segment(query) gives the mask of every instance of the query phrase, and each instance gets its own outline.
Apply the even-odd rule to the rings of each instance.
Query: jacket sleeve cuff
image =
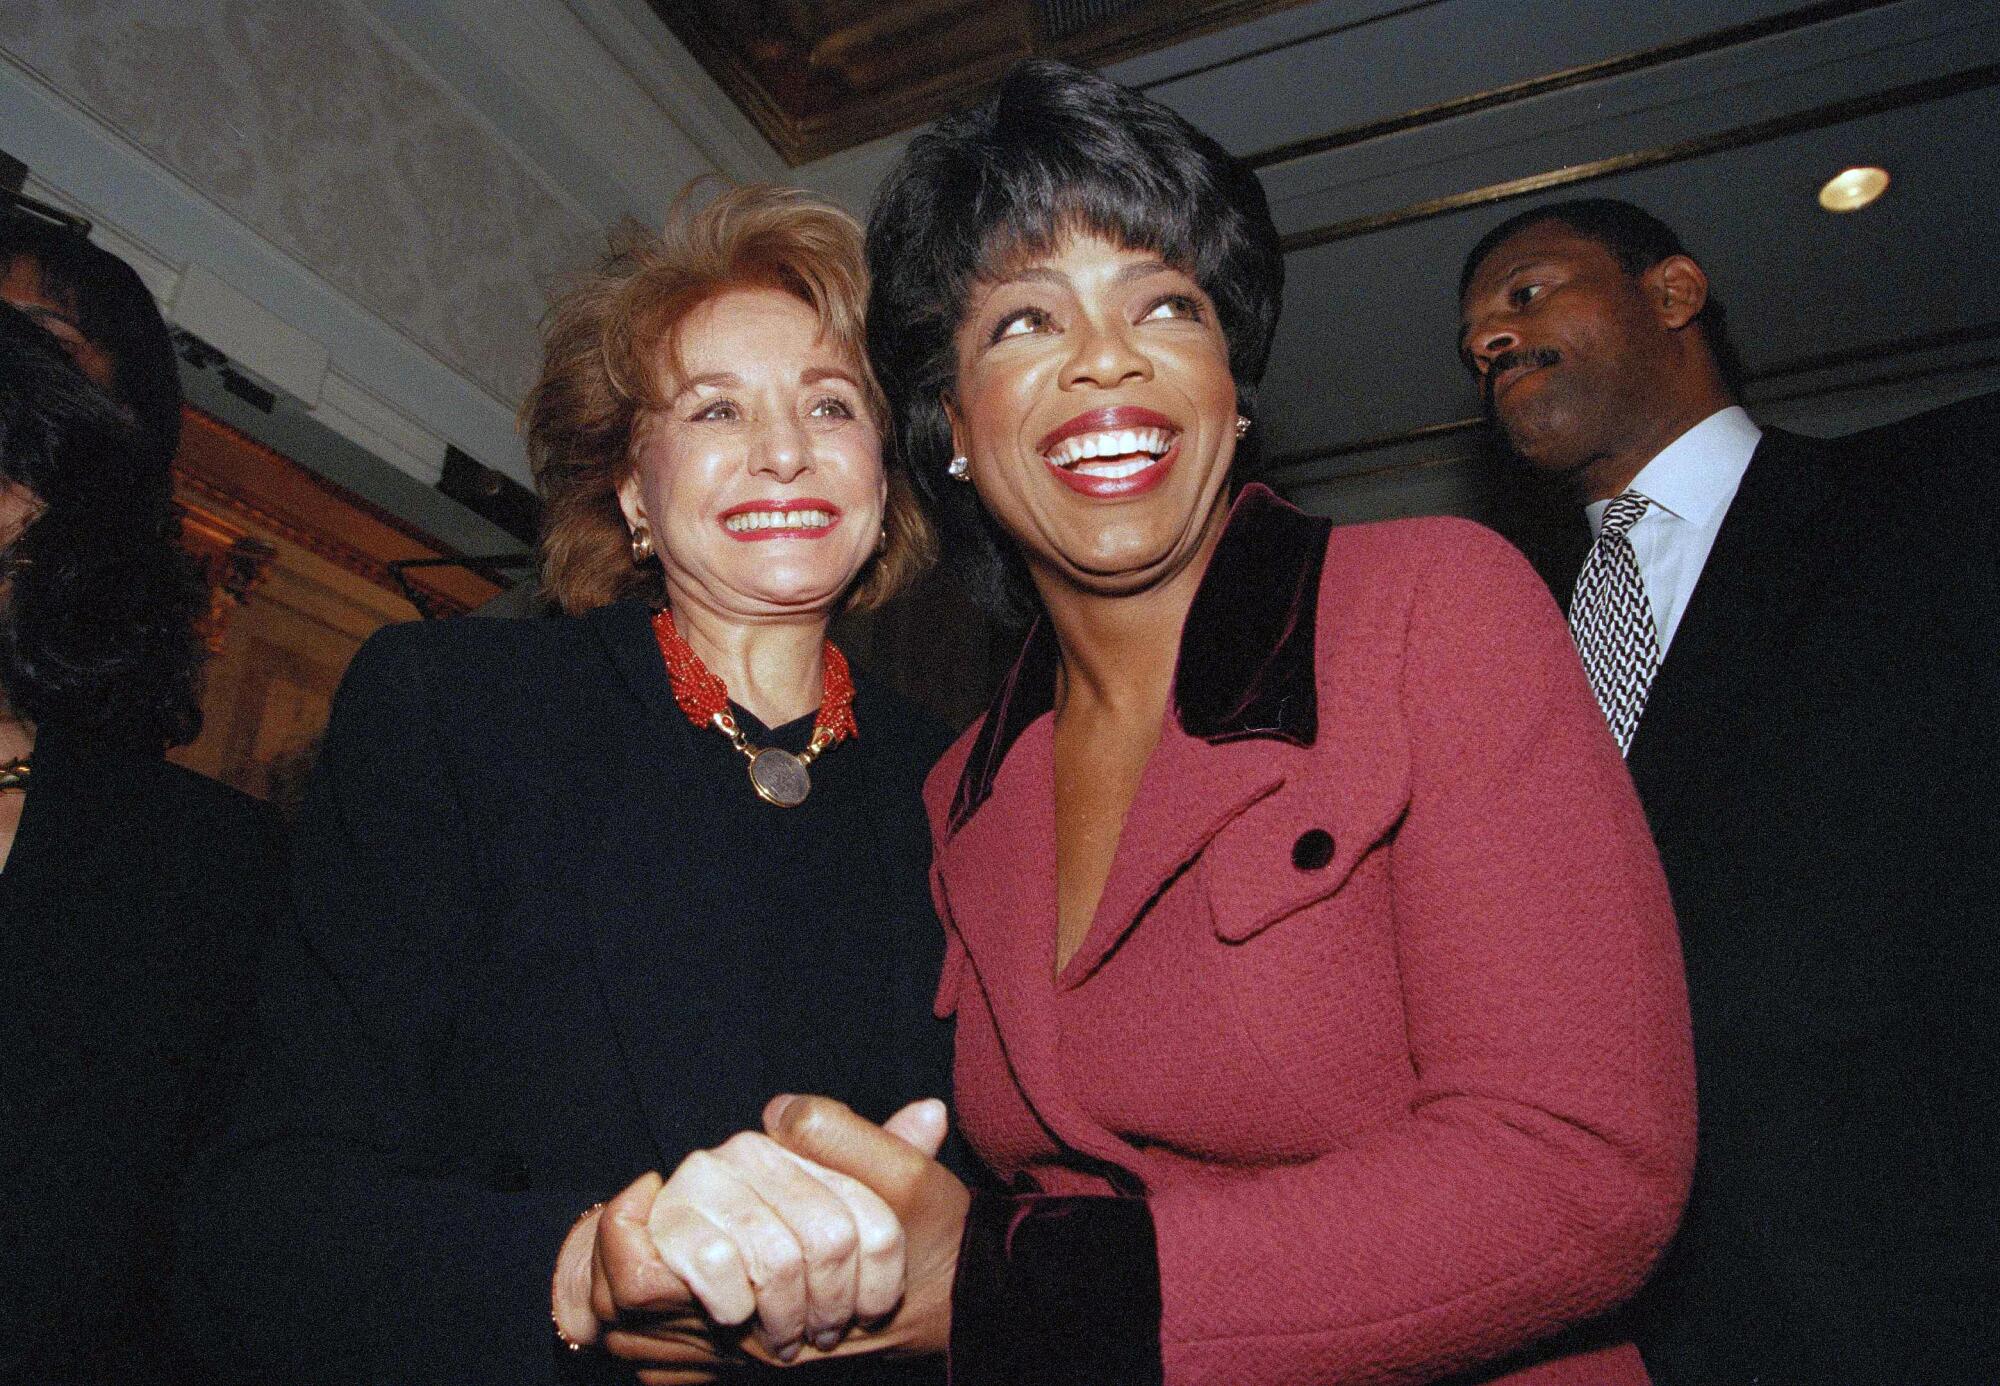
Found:
[[[1154,1226],[1149,1206],[1143,1198],[977,1194],[968,1212],[953,1291],[949,1354],[951,1386],[1060,1386],[1064,1383],[1091,1383],[1095,1386],[1158,1386],[1162,1383],[1160,1274]]]

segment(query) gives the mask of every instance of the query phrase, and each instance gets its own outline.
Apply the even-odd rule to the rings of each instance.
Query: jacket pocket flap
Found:
[[[1339,891],[1366,852],[1392,834],[1408,802],[1398,794],[1365,801],[1346,800],[1323,783],[1294,786],[1257,804],[1216,836],[1203,853],[1202,864],[1216,937],[1228,943],[1245,942],[1278,921]]]

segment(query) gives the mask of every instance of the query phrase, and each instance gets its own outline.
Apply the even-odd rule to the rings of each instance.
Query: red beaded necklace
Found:
[[[696,728],[714,726],[747,761],[750,780],[757,796],[778,807],[794,807],[805,800],[812,785],[807,767],[834,743],[859,734],[853,711],[854,686],[847,660],[829,639],[823,646],[823,697],[808,746],[797,755],[777,747],[759,747],[750,742],[730,711],[726,684],[708,668],[678,631],[669,610],[663,608],[653,616],[653,627],[677,705]]]

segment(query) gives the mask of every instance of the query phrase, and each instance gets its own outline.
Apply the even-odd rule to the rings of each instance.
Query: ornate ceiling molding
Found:
[[[403,521],[201,411],[185,410],[182,446],[174,467],[175,492],[185,511],[184,530],[200,554],[225,553],[256,530],[301,548],[402,598],[407,580],[418,583],[424,600],[416,605],[427,614],[459,614],[499,594],[505,583],[458,564],[428,568],[421,579],[400,579],[393,564],[406,559],[458,559],[464,556]]]
[[[853,0],[804,0],[780,6],[759,0],[648,0],[651,8],[792,167],[917,126],[978,99],[1015,61],[1033,55],[1053,56],[1087,67],[1102,67],[1290,7],[1302,0],[898,0],[864,5]]]

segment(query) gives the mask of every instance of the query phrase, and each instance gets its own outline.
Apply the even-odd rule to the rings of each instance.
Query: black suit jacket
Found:
[[[2000,1380],[1996,1198],[1996,958],[2000,958],[2000,844],[1992,795],[2000,618],[1992,458],[1902,454],[1890,433],[1840,447],[1768,430],[1748,468],[1651,693],[1628,760],[1657,839],[1680,919],[1695,1036],[1701,1133],[1694,1190],[1679,1238],[1632,1310],[1634,1333],[1657,1380],[1675,1386],[1745,1383],[1989,1383]]]
[[[166,1305],[177,1189],[199,1128],[219,1118],[240,1067],[258,944],[281,909],[282,845],[276,814],[233,790],[149,755],[106,749],[53,724],[38,729],[33,785],[0,887],[0,1322],[0,1382],[197,1381],[170,1333]]]
[[[573,620],[424,622],[379,632],[350,666],[296,836],[297,923],[276,938],[260,998],[260,1049],[236,1126],[204,1163],[189,1215],[187,1311],[259,1381],[545,1383],[576,1363],[554,1349],[547,1293],[555,1252],[575,1217],[649,1168],[670,1171],[686,1153],[758,1124],[762,1104],[777,1091],[831,1091],[878,1120],[908,1099],[947,1091],[948,1031],[930,1012],[943,938],[928,898],[929,838],[918,791],[944,730],[865,680],[855,702],[861,735],[820,759],[807,805],[788,812],[756,801],[738,755],[712,730],[695,730],[675,705],[644,607],[625,602]]]

